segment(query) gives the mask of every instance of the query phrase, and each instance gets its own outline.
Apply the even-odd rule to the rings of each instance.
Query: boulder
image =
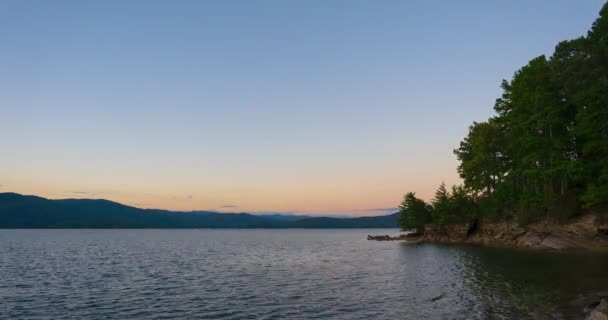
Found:
[[[518,246],[530,248],[537,248],[543,240],[543,235],[537,232],[535,232],[529,231],[521,236],[515,241]]]
[[[520,237],[527,233],[527,230],[526,230],[522,228],[516,227],[511,230],[511,240],[515,240]]]
[[[608,302],[606,299],[602,299],[598,305],[590,312],[586,319],[587,320],[608,320]]]

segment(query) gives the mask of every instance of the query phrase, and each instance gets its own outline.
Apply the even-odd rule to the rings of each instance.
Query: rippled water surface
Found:
[[[580,307],[571,305],[574,297],[592,290],[608,289],[608,256],[588,253],[560,254],[460,246],[416,245],[393,242],[366,241],[366,234],[396,234],[397,230],[357,230],[0,230],[0,319],[363,319],[569,319],[580,314]]]

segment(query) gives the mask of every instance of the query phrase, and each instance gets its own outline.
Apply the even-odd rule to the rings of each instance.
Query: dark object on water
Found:
[[[385,241],[394,240],[400,240],[396,238],[398,237],[392,237],[388,235],[379,235],[375,236],[371,235],[367,235],[367,240]]]
[[[369,235],[367,236],[367,240],[385,241],[402,240],[414,240],[418,238],[418,234],[414,233],[409,233],[411,234],[402,234],[398,236],[392,237],[388,235]]]

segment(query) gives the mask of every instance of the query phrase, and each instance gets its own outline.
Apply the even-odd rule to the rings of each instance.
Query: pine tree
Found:
[[[417,233],[423,233],[425,224],[429,223],[431,220],[431,212],[424,201],[417,198],[413,192],[409,192],[405,195],[400,207],[400,216],[399,220],[403,230],[408,230],[415,229]]]

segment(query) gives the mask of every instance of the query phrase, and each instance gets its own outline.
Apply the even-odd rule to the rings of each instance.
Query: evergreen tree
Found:
[[[450,195],[446,189],[444,181],[442,182],[435,194],[432,204],[433,208],[432,215],[433,222],[439,225],[444,225],[444,224],[452,222],[450,218]]]
[[[461,161],[458,167],[458,171],[465,184],[466,188],[478,195],[489,195],[503,179],[506,170],[508,161],[504,150],[503,149],[504,133],[498,122],[491,118],[488,122],[475,123],[470,127],[468,136],[460,143],[460,147],[454,151],[457,157]]]
[[[583,199],[589,207],[608,205],[608,4],[605,4],[600,13],[600,17],[596,20],[587,36],[585,68],[589,72],[585,75],[588,79],[586,87],[576,94],[578,108],[576,130],[583,142],[582,148],[582,170],[586,176],[587,185]]]
[[[400,218],[399,220],[403,230],[408,230],[415,229],[417,233],[424,233],[424,225],[431,221],[431,212],[424,201],[416,197],[414,192],[408,192],[405,196],[399,208]]]
[[[496,115],[485,122],[474,122],[469,128],[469,132],[454,152],[459,161],[458,172],[465,186],[453,186],[450,195],[443,182],[436,192],[431,210],[411,192],[406,195],[402,204],[403,224],[408,227],[420,229],[422,223],[428,220],[430,211],[433,222],[439,225],[466,222],[474,218],[504,219],[514,217],[522,223],[545,218],[562,220],[580,212],[580,201],[589,209],[600,212],[608,208],[608,3],[600,10],[600,15],[586,36],[559,43],[551,57],[539,56],[514,73],[510,81],[502,80],[502,96],[494,104]]]

